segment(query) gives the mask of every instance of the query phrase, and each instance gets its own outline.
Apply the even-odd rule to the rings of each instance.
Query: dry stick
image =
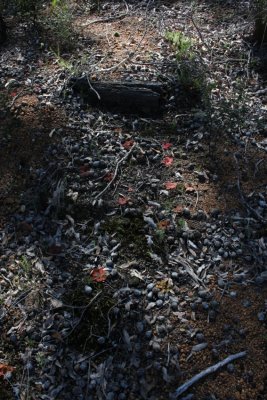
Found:
[[[136,146],[136,142],[131,148],[127,154],[120,160],[118,162],[115,169],[114,175],[112,179],[104,189],[96,196],[95,196],[94,200],[96,200],[104,194],[112,184],[116,178],[120,164],[127,159],[130,154],[131,154],[133,150]]]
[[[99,23],[110,22],[122,19],[128,15],[128,11],[127,13],[117,14],[119,15],[105,17],[93,20],[86,23],[83,27],[86,27],[90,25],[95,23]]]
[[[88,75],[86,75],[87,81],[90,88],[96,95],[99,101],[101,100],[101,98],[99,94],[93,87],[91,83]]]
[[[223,360],[212,366],[211,366],[192,377],[192,378],[176,389],[175,393],[174,394],[174,398],[178,398],[181,394],[188,390],[190,387],[203,378],[208,375],[212,373],[217,372],[217,370],[221,368],[227,364],[235,360],[244,357],[247,353],[248,352],[244,351],[239,353],[232,355],[229,356]]]

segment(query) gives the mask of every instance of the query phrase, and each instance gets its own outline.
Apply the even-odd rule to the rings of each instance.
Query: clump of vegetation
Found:
[[[6,39],[6,28],[3,16],[6,14],[20,16],[25,20],[29,22],[32,21],[39,29],[43,39],[58,55],[63,51],[67,51],[73,48],[75,36],[73,26],[73,21],[71,9],[67,0],[50,0],[48,3],[43,0],[9,0],[11,1],[0,0],[0,43]]]
[[[192,49],[193,41],[182,33],[178,31],[168,31],[165,35],[166,39],[172,44],[175,49],[176,53],[176,59],[180,61],[186,58],[187,59],[192,59],[194,55],[193,54]]]
[[[189,95],[189,102],[195,101],[205,103],[209,102],[210,92],[210,88],[207,82],[205,67],[193,48],[194,42],[192,39],[177,31],[174,31],[165,33],[165,38],[169,41],[174,49],[177,62],[177,73],[179,85],[182,87],[183,95]]]
[[[59,56],[63,51],[68,51],[72,49],[74,45],[75,34],[73,27],[73,19],[71,10],[67,2],[62,0],[53,0],[49,9],[48,13],[41,23],[44,39]]]
[[[88,298],[84,291],[84,284],[88,283],[90,282],[82,281],[72,290],[68,294],[65,299],[66,303],[74,307],[73,310],[75,315],[79,321],[74,329],[70,333],[67,339],[69,345],[81,351],[87,351],[98,348],[102,350],[106,343],[102,343],[98,338],[104,338],[108,336],[109,331],[113,316],[111,312],[115,304],[115,302],[113,298],[106,294],[102,287],[98,286],[97,284],[93,285],[94,289],[97,294],[94,301],[91,303],[92,298]]]

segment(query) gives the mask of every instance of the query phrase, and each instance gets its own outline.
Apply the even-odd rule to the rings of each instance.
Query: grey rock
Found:
[[[252,304],[250,300],[246,299],[242,302],[242,305],[246,308],[252,307],[251,306]]]
[[[106,267],[109,268],[113,268],[114,264],[112,260],[108,259],[106,262]]]
[[[175,271],[171,273],[171,278],[174,279],[178,279],[179,276],[177,272]]]
[[[231,291],[230,294],[231,299],[232,298],[236,298],[237,296],[237,292],[235,291]]]
[[[227,365],[227,371],[230,373],[234,373],[235,369],[235,368],[234,364],[230,363]]]
[[[157,342],[153,342],[152,346],[153,350],[157,352],[160,351],[161,347],[160,349],[160,344]]]
[[[224,288],[226,284],[224,280],[220,278],[219,278],[217,282],[219,287],[222,288]]]
[[[163,305],[163,300],[160,299],[156,301],[156,306],[158,307],[162,307]]]
[[[159,299],[164,300],[165,296],[163,292],[158,292],[157,296],[158,298]]]
[[[263,322],[264,320],[265,322],[265,316],[266,318],[265,313],[266,312],[259,312],[257,315],[259,321]]]
[[[144,331],[144,323],[140,321],[136,323],[136,327],[138,332],[141,333]]]
[[[210,310],[209,313],[209,320],[210,322],[214,322],[216,320],[217,314],[214,310]]]
[[[188,208],[184,208],[183,211],[183,216],[186,218],[190,218],[191,217],[191,213],[189,209]]]
[[[151,339],[153,335],[152,331],[151,330],[147,330],[149,331],[146,331],[145,336],[147,339]]]
[[[147,290],[150,291],[154,288],[155,284],[154,286],[154,283],[149,283],[147,286]]]
[[[204,342],[205,337],[203,333],[197,333],[196,336],[196,340],[200,343]]]
[[[86,285],[84,288],[84,290],[85,294],[90,295],[91,294],[93,290],[91,286]]]
[[[150,291],[147,295],[147,299],[150,300],[154,299],[153,298],[153,293],[151,292]]]

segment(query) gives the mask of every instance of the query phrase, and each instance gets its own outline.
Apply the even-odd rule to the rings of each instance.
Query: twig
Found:
[[[83,25],[83,27],[86,27],[90,25],[95,23],[99,23],[110,22],[118,20],[125,18],[128,14],[128,12],[126,13],[119,14],[117,15],[109,16],[101,18],[100,18],[90,21]]]
[[[175,393],[174,394],[174,399],[178,398],[181,394],[188,390],[190,387],[203,378],[212,373],[217,372],[217,370],[221,368],[227,364],[235,360],[246,356],[247,352],[243,350],[243,352],[228,356],[228,357],[214,365],[207,368],[194,376],[182,385],[176,389]]]
[[[197,199],[196,197],[196,202],[194,208],[195,210],[197,207],[199,199],[199,195],[198,191],[196,191]]]
[[[88,75],[86,75],[87,81],[90,88],[96,95],[99,101],[101,100],[101,98],[99,94],[93,87],[91,84],[90,80]]]
[[[131,148],[127,154],[120,160],[118,162],[116,166],[113,178],[111,180],[105,188],[96,196],[95,196],[94,200],[96,200],[102,196],[105,193],[115,180],[118,173],[118,170],[121,163],[127,159],[132,152],[135,147],[136,147],[136,142]]]

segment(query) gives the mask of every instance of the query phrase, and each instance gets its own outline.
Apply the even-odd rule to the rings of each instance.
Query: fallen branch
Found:
[[[203,378],[208,375],[212,373],[216,372],[221,368],[231,362],[235,360],[246,356],[246,351],[245,351],[229,356],[228,357],[214,365],[209,367],[196,375],[179,387],[176,390],[173,397],[174,399],[178,398],[181,394],[188,390],[190,387]]]
[[[126,155],[119,160],[116,166],[115,171],[113,177],[106,187],[97,195],[95,196],[94,201],[101,197],[108,189],[112,184],[116,178],[120,164],[127,159],[132,152],[135,147],[136,147],[136,142],[131,148],[126,154]]]
[[[111,16],[104,17],[89,21],[82,25],[82,27],[86,27],[92,24],[99,23],[112,22],[118,20],[120,20],[128,16],[128,13],[124,13],[120,14]]]

